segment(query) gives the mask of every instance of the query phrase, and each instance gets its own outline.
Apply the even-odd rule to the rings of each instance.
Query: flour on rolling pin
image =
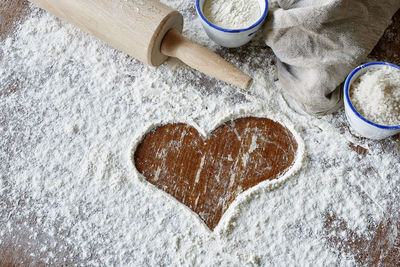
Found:
[[[55,1],[47,0],[29,0],[38,6],[63,19],[77,26],[123,52],[151,66],[159,66],[170,57],[176,57],[194,69],[243,89],[248,89],[252,83],[252,78],[210,50],[182,37],[181,33],[183,28],[183,16],[179,12],[156,0],[118,1],[117,2],[104,0],[59,0]]]
[[[206,18],[212,23],[217,26],[228,29],[242,29],[247,28],[254,24],[260,18],[261,14],[260,6],[257,0],[206,0],[203,11]]]

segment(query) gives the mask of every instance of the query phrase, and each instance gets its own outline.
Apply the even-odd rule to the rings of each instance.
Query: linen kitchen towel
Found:
[[[264,28],[264,37],[267,45],[271,47],[278,59],[278,75],[280,84],[289,100],[302,110],[313,115],[322,115],[336,111],[342,104],[341,84],[349,73],[367,57],[382,36],[386,28],[390,25],[392,17],[400,7],[400,0],[272,0],[269,19]]]

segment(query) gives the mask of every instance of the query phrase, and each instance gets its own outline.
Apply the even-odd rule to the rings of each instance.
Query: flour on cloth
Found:
[[[264,33],[265,42],[271,47],[278,58],[278,74],[281,85],[290,99],[296,103],[298,107],[309,114],[320,115],[336,111],[343,104],[340,86],[349,72],[366,58],[379,40],[390,23],[393,15],[400,7],[400,0],[394,0],[379,1],[373,0],[273,0]]]

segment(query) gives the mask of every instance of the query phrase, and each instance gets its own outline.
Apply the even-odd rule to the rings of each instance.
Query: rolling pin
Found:
[[[183,27],[183,16],[177,11],[156,0],[29,0],[33,3],[60,18],[69,22],[131,56],[151,66],[159,66],[170,57],[176,57],[193,68],[204,73],[243,89],[249,89],[253,79],[207,48],[187,40],[181,34]]]

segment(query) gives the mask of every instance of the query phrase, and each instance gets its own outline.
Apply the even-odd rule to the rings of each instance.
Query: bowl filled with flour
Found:
[[[384,62],[371,62],[358,67],[347,77],[344,87],[345,111],[348,120],[352,128],[361,136],[372,139],[383,139],[394,135],[400,133],[400,67],[396,65]]]
[[[202,24],[208,36],[215,42],[222,46],[231,48],[235,47],[239,47],[249,42],[260,28],[265,20],[268,10],[268,0],[196,0],[196,6],[197,12],[201,19]]]

